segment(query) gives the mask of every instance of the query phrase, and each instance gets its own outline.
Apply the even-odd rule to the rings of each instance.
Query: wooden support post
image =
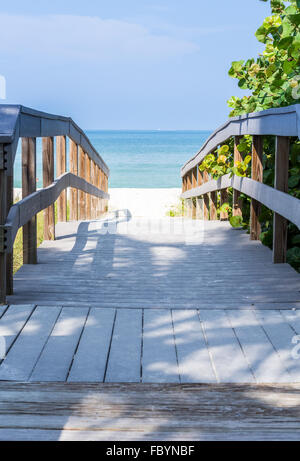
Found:
[[[233,200],[232,215],[235,216],[242,216],[242,207],[243,205],[242,200],[240,197],[240,192],[234,189],[233,190]],[[234,141],[234,166],[238,162],[243,160],[243,158],[237,147],[239,145],[242,138],[241,136],[235,136]]]
[[[67,169],[66,143],[66,136],[57,136],[56,141],[56,176],[58,177],[65,173]],[[67,222],[67,190],[63,190],[57,200],[57,218],[58,222]]]
[[[97,181],[96,186],[97,184],[98,189],[101,189],[101,171],[98,165],[96,165],[96,169]],[[97,200],[97,218],[98,220],[101,216],[101,207],[102,201],[99,197]]]
[[[47,187],[53,183],[54,179],[54,137],[47,137],[43,139],[42,143],[43,159],[43,188]],[[44,240],[55,240],[55,208],[53,203],[51,206],[44,210]]]
[[[192,172],[188,172],[186,178],[187,176],[187,190],[191,190],[192,188]]]
[[[197,166],[193,168],[192,173],[192,188],[196,188],[197,186],[198,177],[197,179],[198,172],[197,174],[198,170]],[[192,207],[192,219],[196,219],[196,211],[197,213],[196,206],[196,200],[197,199],[193,198],[191,203]]]
[[[86,181],[90,183],[91,181],[91,160],[87,153],[85,153],[85,177]],[[91,219],[91,196],[90,194],[86,194],[86,219],[89,220]]]
[[[91,201],[91,219],[96,219],[97,217],[97,198],[94,196],[92,196]],[[91,160],[91,183],[95,186],[97,186],[96,177],[96,166],[93,160]]]
[[[202,220],[203,218],[203,198],[197,197],[196,200],[196,219],[198,219]]]
[[[7,253],[6,258],[6,294],[8,295],[12,295],[13,293],[13,250],[9,253]],[[14,180],[13,179],[13,169],[11,170],[7,176],[7,206],[6,210],[7,216],[9,212],[14,200],[13,185]]]
[[[278,136],[276,139],[275,166],[275,181],[274,185],[275,189],[279,190],[286,193],[288,192],[288,179],[289,163],[290,141],[289,137],[282,137]],[[274,212],[273,223],[273,261],[275,264],[286,263],[287,241],[287,229],[288,223],[286,219]]]
[[[3,245],[3,251],[0,251],[0,304],[6,304],[6,287],[7,289],[6,280],[7,269],[6,266],[6,253],[4,252],[5,248],[5,241],[1,240],[5,238],[5,235],[1,233],[0,236],[0,244]],[[5,169],[0,169],[0,225],[4,225],[6,220],[7,214],[7,177]],[[0,144],[0,147],[3,151],[4,146]]]
[[[22,198],[24,198],[36,191],[36,138],[23,138],[22,141]],[[37,219],[35,215],[28,223],[23,226],[23,264],[37,264]]]
[[[105,181],[105,192],[108,193],[108,177],[105,173],[104,175]],[[108,210],[108,201],[109,200],[105,199],[105,212],[109,211]]]
[[[228,190],[226,189],[222,189],[220,193],[220,206],[224,205],[223,204],[228,202]],[[221,210],[220,215],[220,219],[221,221],[225,221],[228,220],[228,212],[222,212]]]
[[[79,209],[78,214],[79,220],[86,220],[86,193],[80,190],[79,193]],[[79,176],[83,178],[85,178],[85,154],[81,146],[79,146]]]
[[[210,201],[209,194],[206,194],[203,196],[204,200],[204,220],[209,220],[210,218]],[[203,183],[205,183],[209,181],[209,176],[207,172],[205,170],[203,173]]]
[[[259,182],[263,182],[263,136],[253,136],[252,153],[252,179]],[[259,240],[260,235],[261,231],[261,226],[259,222],[259,217],[261,209],[261,204],[252,198],[251,202],[250,223],[250,236],[251,240]]]
[[[78,174],[78,147],[76,143],[72,140],[70,138],[70,172],[77,176]],[[78,189],[74,188],[71,188],[70,195],[70,220],[75,221],[79,220],[78,219]]]
[[[210,220],[217,220],[217,192],[211,192],[210,195]]]

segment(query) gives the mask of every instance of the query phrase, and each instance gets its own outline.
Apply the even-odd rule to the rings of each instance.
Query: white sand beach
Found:
[[[133,217],[145,217],[160,218],[165,217],[167,212],[173,207],[177,208],[180,204],[180,199],[181,189],[179,188],[143,189],[135,188],[112,188],[108,190],[111,198],[109,202],[109,210],[111,211],[123,209],[128,209]]]
[[[128,209],[133,217],[144,217],[161,218],[166,216],[166,213],[172,209],[180,206],[180,199],[181,189],[179,188],[142,189],[136,188],[110,188],[109,191],[110,195],[109,208],[110,211]],[[14,198],[16,202],[21,199],[21,189],[15,188],[14,191]]]

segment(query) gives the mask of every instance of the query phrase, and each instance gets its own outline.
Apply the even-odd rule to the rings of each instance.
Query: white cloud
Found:
[[[151,32],[147,27],[124,21],[102,19],[98,17],[63,15],[33,16],[21,16],[0,14],[1,27],[0,32],[0,47],[1,55],[25,59],[40,58],[44,60],[60,59],[96,60],[108,61],[137,59],[144,60],[150,59],[159,60],[198,52],[198,45],[191,40],[179,39],[163,33],[157,34]]]

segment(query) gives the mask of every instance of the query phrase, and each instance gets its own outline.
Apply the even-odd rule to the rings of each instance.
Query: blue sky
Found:
[[[7,78],[7,103],[15,103],[54,113],[71,116],[84,129],[214,129],[227,118],[229,110],[225,102],[230,96],[242,94],[235,80],[229,78],[227,74],[231,61],[255,56],[262,50],[254,35],[266,15],[270,15],[269,4],[255,0],[159,0],[53,0],[49,1],[27,0],[13,0],[1,4],[0,15],[0,73]]]

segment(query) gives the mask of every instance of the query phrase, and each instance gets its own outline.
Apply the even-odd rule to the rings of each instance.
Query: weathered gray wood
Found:
[[[27,381],[47,339],[55,323],[60,310],[60,308],[55,306],[50,309],[45,309],[37,308],[19,335],[13,347],[9,352],[5,359],[0,366],[0,380],[15,381]]]
[[[6,353],[7,353],[15,340],[20,333],[34,309],[34,305],[20,305],[18,306],[10,306],[3,315],[0,320],[0,337],[4,338],[5,340]]]
[[[150,310],[144,310],[144,317],[143,340],[142,371],[142,380],[144,383],[167,382],[180,382],[179,373],[175,347],[174,334],[171,313],[167,310],[154,311]]]
[[[224,311],[210,310],[201,310],[199,314],[204,330],[205,337],[209,348],[214,368],[218,381],[223,383],[228,382],[246,382],[251,383],[255,382],[254,377],[250,369],[237,339],[226,315]]]
[[[11,169],[15,156],[19,137],[45,137],[68,136],[76,143],[82,146],[90,156],[93,161],[109,175],[109,169],[99,154],[92,145],[83,130],[78,127],[71,118],[49,114],[18,105],[1,105],[0,112],[0,134],[1,138],[0,142],[8,143],[12,143],[12,148],[10,162]]]
[[[23,199],[36,192],[36,138],[22,138],[22,197]],[[37,264],[37,231],[36,214],[23,226],[23,264]]]
[[[116,317],[110,351],[106,374],[105,378],[105,382],[141,382],[141,364],[142,342],[142,319],[143,313],[141,309],[139,310],[119,310]]]
[[[30,381],[34,382],[42,381],[66,381],[76,349],[78,345],[86,320],[88,313],[88,308],[72,308],[64,307],[56,323],[33,371],[30,377]]]
[[[233,190],[233,198],[232,215],[235,216],[242,216],[242,200],[240,197],[240,192],[234,189]],[[234,139],[234,165],[236,166],[237,163],[243,161],[243,157],[241,153],[239,152],[238,147],[242,139],[243,138],[239,136],[235,136]]]
[[[175,340],[178,359],[179,373],[181,382],[203,382],[207,383],[212,382],[217,382],[215,374],[213,370],[207,346],[199,319],[197,311],[174,311],[173,309],[172,315],[174,327]]]
[[[97,309],[93,308],[90,312],[76,353],[74,359],[68,378],[68,382],[103,382],[105,374],[111,339],[114,323],[115,313],[115,309]]]
[[[181,199],[186,199],[201,196],[213,191],[225,189],[231,187],[241,192],[258,201],[270,209],[274,211],[293,223],[300,229],[300,200],[288,194],[282,192],[271,187],[248,178],[243,178],[234,176],[230,179],[230,175],[225,175],[218,180],[212,180],[194,189],[188,191],[181,195]]]
[[[0,383],[0,440],[121,440],[195,440],[299,440],[300,435],[299,422],[299,385],[214,385],[128,384],[124,385],[116,384],[28,384]],[[30,415],[30,429],[26,420]],[[97,422],[95,415],[99,418]]]
[[[259,324],[253,312],[249,311],[238,312],[234,311],[227,311],[232,327],[233,327],[247,360],[258,383],[289,382],[291,378],[286,368],[285,362],[280,357],[262,328]]]
[[[278,311],[260,311],[256,310],[255,314],[259,321],[279,355],[284,365],[294,382],[300,382],[300,360],[296,360],[292,355],[292,350],[295,345],[293,342],[293,337],[295,336],[295,332],[289,324],[285,320],[283,315]]]
[[[8,254],[7,252],[6,259],[6,295],[13,295],[13,250],[12,248]],[[13,187],[14,183],[13,168],[8,172],[6,185],[7,187],[7,193],[6,198],[7,200],[6,213],[9,213],[9,211],[13,205],[14,201],[14,192],[13,194],[14,189]]]
[[[240,116],[231,118],[211,135],[204,144],[199,152],[182,167],[181,172],[182,177],[198,164],[200,164],[206,155],[212,152],[225,142],[232,136],[255,135],[266,135],[289,136],[299,137],[299,123],[300,113],[299,104],[286,107],[265,110],[260,112],[247,114]]]

